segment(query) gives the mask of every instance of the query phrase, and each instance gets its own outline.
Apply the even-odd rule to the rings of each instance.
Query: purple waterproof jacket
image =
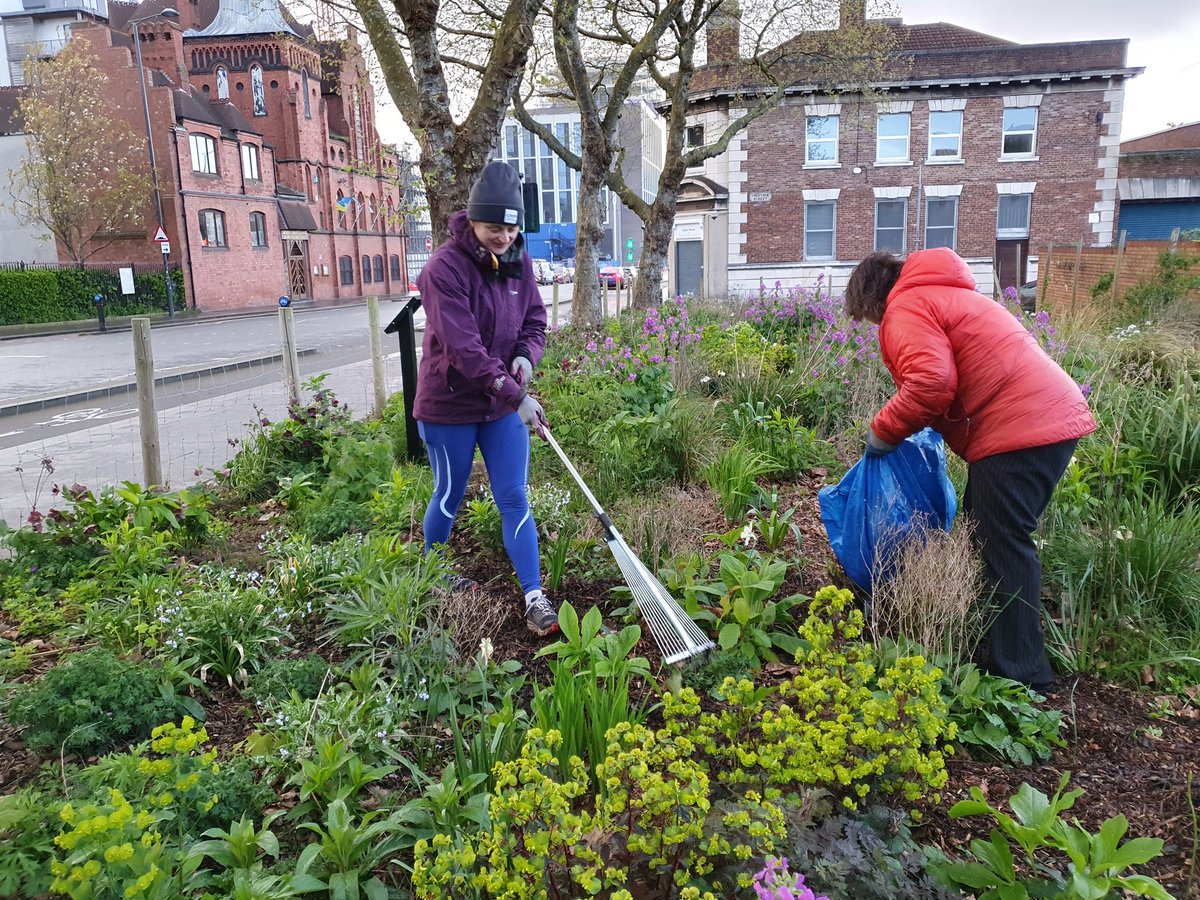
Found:
[[[444,425],[494,421],[517,410],[525,391],[510,374],[511,361],[522,355],[536,367],[545,351],[546,312],[521,235],[500,261],[476,239],[465,211],[458,211],[449,219],[451,238],[437,249],[417,279],[426,319],[422,358],[420,363],[414,411],[415,419]]]

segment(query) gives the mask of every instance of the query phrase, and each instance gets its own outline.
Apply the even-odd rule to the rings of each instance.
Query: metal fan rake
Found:
[[[683,661],[712,649],[714,645],[644,564],[638,559],[549,431],[544,427],[541,432],[589,501],[596,517],[605,529],[605,540],[666,663],[671,664]]]

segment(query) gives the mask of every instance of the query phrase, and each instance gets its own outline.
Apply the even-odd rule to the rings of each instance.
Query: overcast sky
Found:
[[[1122,129],[1122,139],[1137,137],[1178,124],[1200,121],[1200,3],[1195,0],[992,0],[973,0],[955,4],[942,0],[890,0],[906,23],[945,21],[1013,41],[1025,43],[1046,43],[1079,40],[1129,38],[1128,65],[1145,67],[1145,73],[1128,82]],[[385,90],[377,87],[380,106],[377,124],[383,140],[403,145],[413,141]]]

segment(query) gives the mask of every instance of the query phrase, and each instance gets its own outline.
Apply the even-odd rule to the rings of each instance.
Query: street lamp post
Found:
[[[144,112],[150,159],[152,180],[158,226],[165,231],[160,188],[158,178],[155,149],[148,103],[148,99],[139,30],[139,24],[153,18],[163,17],[168,18],[178,18],[178,12],[172,8],[167,8],[158,13],[131,20],[129,24],[133,25],[133,33]],[[165,286],[169,317],[173,317],[175,313],[173,282],[170,275],[168,253],[162,253]]]

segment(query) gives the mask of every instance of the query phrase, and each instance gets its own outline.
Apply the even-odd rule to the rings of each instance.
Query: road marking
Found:
[[[0,355],[0,359],[42,359],[47,357],[44,355],[6,355]]]
[[[24,430],[19,430],[15,431],[12,431],[4,433],[0,433],[0,438],[17,435],[24,433]]]
[[[87,420],[112,418],[120,416],[132,415],[135,410],[131,408],[124,408],[107,410],[100,408],[90,408],[53,415],[49,420],[35,423],[36,426],[60,427]]]

